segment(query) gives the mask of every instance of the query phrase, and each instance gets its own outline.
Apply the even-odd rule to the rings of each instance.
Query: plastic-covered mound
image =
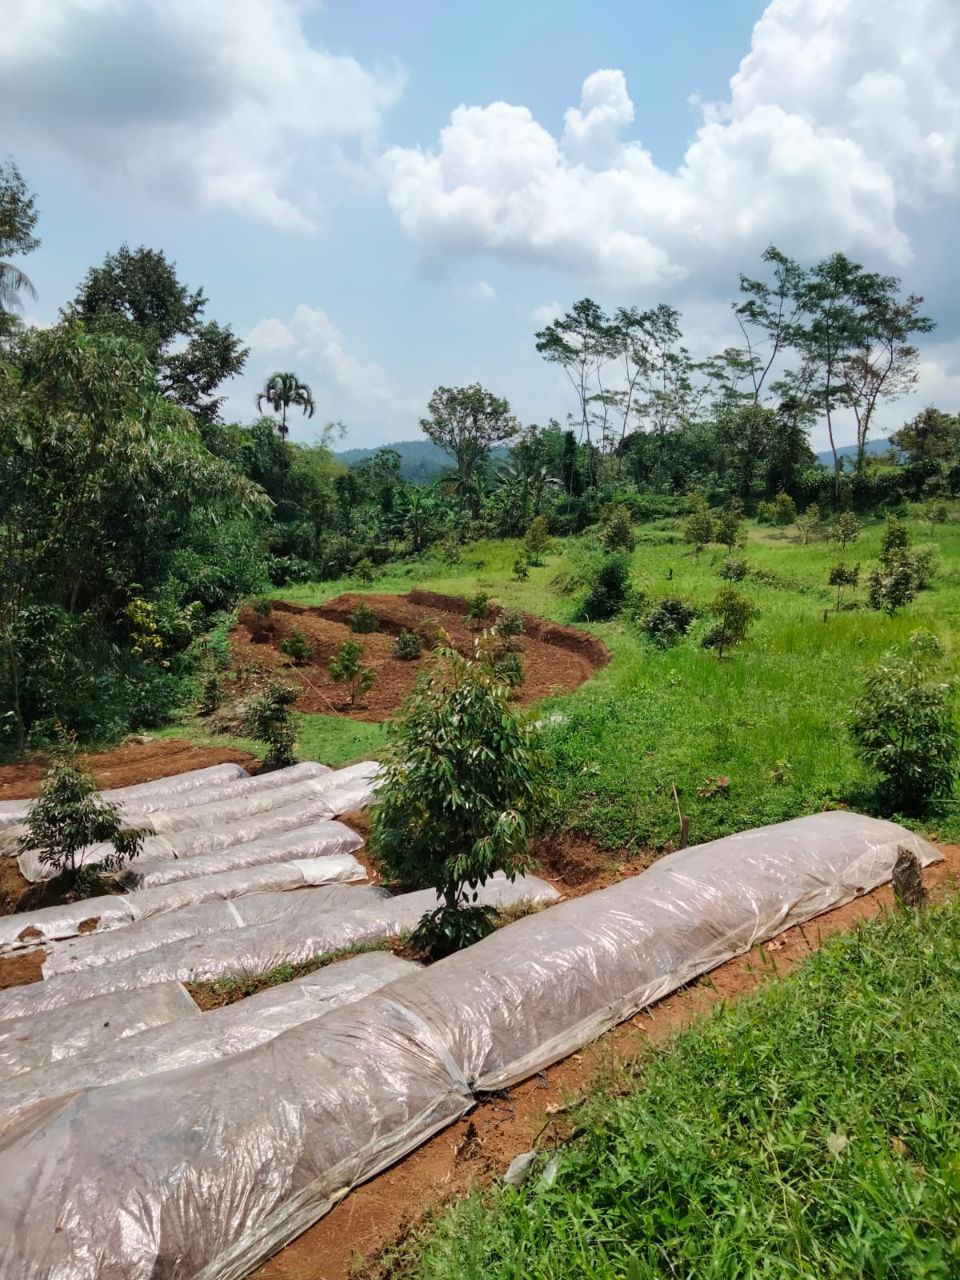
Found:
[[[374,782],[378,769],[376,762],[365,762],[342,770],[326,772],[323,776],[305,778],[271,788],[264,788],[229,799],[217,799],[180,809],[163,809],[147,814],[133,815],[131,823],[148,834],[168,836],[187,831],[203,831],[247,822],[251,819],[293,805],[310,806],[312,802],[321,806],[320,813],[328,817],[371,803],[374,798]],[[19,855],[20,870],[27,880],[34,882],[50,878],[54,873],[52,868],[43,864],[36,850],[27,850]],[[111,846],[90,845],[78,857],[79,863],[99,861],[111,851]],[[11,828],[0,835],[0,846],[8,853],[15,851],[19,828]]]
[[[337,821],[322,819],[289,831],[230,846],[209,853],[185,856],[175,860],[139,861],[129,868],[126,881],[146,889],[172,884],[180,880],[193,879],[229,872],[237,873],[273,862],[284,862],[335,854],[349,854],[360,848],[363,841],[352,829]]]
[[[913,849],[925,865],[940,857],[930,844],[896,825],[837,811],[757,830],[670,855],[639,876],[517,921],[467,950],[238,1056],[153,1078],[85,1090],[38,1108],[10,1130],[0,1154],[0,1275],[51,1280],[241,1280],[257,1263],[325,1213],[351,1186],[379,1171],[471,1107],[476,1093],[505,1087],[545,1067],[645,1005],[782,929],[841,904],[889,879],[900,845]]]
[[[160,864],[161,869],[170,866],[180,873],[159,877],[159,882],[124,895],[102,895],[77,902],[0,917],[0,953],[50,945],[54,941],[100,933],[204,901],[238,897],[246,894],[365,879],[366,872],[349,851],[359,848],[363,840],[343,824],[327,820],[305,829],[297,841],[283,837],[263,843],[268,847],[232,861],[226,854],[210,855],[212,862],[199,858],[180,863]],[[197,875],[190,875],[195,863]]]
[[[125,962],[189,939],[197,939],[199,946],[216,947],[214,938],[216,934],[332,913],[342,915],[379,901],[386,896],[386,891],[378,887],[367,886],[352,888],[337,883],[306,888],[302,876],[298,893],[292,894],[284,890],[199,901],[168,912],[149,915],[124,928],[70,939],[54,946],[41,967],[45,978]],[[171,892],[167,889],[149,893]]]
[[[0,1095],[0,1134],[36,1103],[88,1088],[95,1088],[123,1081],[157,1076],[165,1072],[222,1060],[262,1045],[288,1029],[310,1022],[345,1004],[352,1003],[419,968],[416,964],[379,951],[340,961],[305,977],[265,990],[222,1008],[211,1010],[188,1020],[145,1029],[127,1038],[33,1070],[8,1083]]]
[[[191,1028],[200,1011],[181,983],[170,982],[129,992],[118,992],[78,1002],[63,1008],[0,1021],[0,1081],[84,1054],[98,1052],[107,1047],[112,1049],[119,1040],[177,1021],[189,1019]]]
[[[155,791],[120,801],[119,806],[122,816],[133,824],[140,815],[166,810],[174,811],[223,800],[227,800],[268,791],[302,781],[320,778],[333,772],[328,766],[315,762],[304,762],[256,776],[230,779],[215,779],[208,786],[175,792]]]
[[[109,801],[124,802],[149,796],[166,795],[170,796],[248,777],[247,771],[241,765],[226,763],[172,775],[153,781],[100,791],[101,797]],[[0,831],[23,822],[33,802],[28,798],[8,801],[0,801]]]
[[[193,982],[263,973],[280,965],[301,963],[318,956],[375,941],[414,928],[424,912],[438,905],[433,890],[391,897],[382,889],[367,885],[346,889],[332,887],[275,895],[283,900],[284,913],[263,923],[201,936],[185,937],[148,952],[78,972],[57,974],[41,982],[0,992],[0,1019],[57,1007],[98,994],[171,980]],[[544,882],[533,877],[518,877],[513,883],[499,876],[490,880],[480,893],[480,901],[496,907],[555,902],[558,894]],[[311,896],[340,889],[359,905],[352,909],[340,907],[327,911],[318,910]],[[104,942],[119,935],[104,935]]]

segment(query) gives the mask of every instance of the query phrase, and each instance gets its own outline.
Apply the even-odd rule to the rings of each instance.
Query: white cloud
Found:
[[[558,302],[554,301],[537,306],[530,311],[530,317],[537,329],[541,329],[552,323],[556,319],[564,313],[564,307]]]
[[[161,195],[229,208],[285,227],[312,227],[318,207],[315,185],[303,181],[306,163],[314,174],[326,165],[349,168],[352,153],[373,154],[382,115],[402,91],[399,69],[367,70],[349,55],[334,54],[310,42],[300,21],[306,5],[299,0],[28,0],[0,0],[0,110],[8,143],[45,144],[87,164],[101,174]]]
[[[582,85],[580,106],[567,110],[562,137],[556,138],[522,105],[457,106],[434,149],[392,147],[382,158],[389,199],[404,229],[430,257],[481,251],[548,266],[613,284],[643,286],[674,282],[730,251],[755,253],[772,239],[797,256],[817,255],[841,247],[904,264],[912,252],[901,214],[911,206],[956,196],[960,179],[960,8],[954,0],[772,0],[754,29],[750,51],[732,78],[727,101],[701,106],[701,121],[678,169],[661,169],[639,141],[623,137],[635,116],[624,77],[618,70],[597,70]]]
[[[286,325],[277,318],[268,318],[260,321],[243,341],[255,352],[270,352],[285,349],[294,345],[295,340],[293,335]]]
[[[490,283],[485,280],[481,280],[476,283],[474,290],[475,296],[483,302],[491,303],[496,300],[496,290]]]

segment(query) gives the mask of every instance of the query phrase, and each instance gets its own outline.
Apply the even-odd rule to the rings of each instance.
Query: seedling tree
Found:
[[[296,763],[296,727],[291,709],[300,691],[293,686],[272,680],[251,702],[244,717],[244,730],[250,737],[266,743],[268,748],[263,764],[269,768],[282,768]]]
[[[741,539],[741,526],[743,515],[743,507],[739,499],[733,499],[720,513],[715,522],[715,538],[718,543],[727,547],[729,554]]]
[[[358,699],[371,689],[377,676],[372,668],[364,665],[365,647],[358,641],[344,641],[332,654],[328,663],[329,674],[335,682],[349,684],[349,697],[348,702],[351,707],[356,705]]]
[[[860,696],[850,722],[850,732],[867,764],[880,775],[882,800],[895,811],[919,813],[934,800],[951,795],[957,774],[958,742],[953,684],[940,678],[937,668],[941,650],[933,634],[922,631],[915,633],[906,649],[893,649],[866,671]]]
[[[828,579],[828,584],[837,588],[835,611],[840,611],[843,591],[847,588],[855,588],[859,581],[859,565],[848,566],[840,561],[831,567]]]
[[[551,543],[546,517],[538,516],[533,519],[528,527],[523,540],[523,550],[528,563],[535,565],[540,565],[544,554],[548,551]]]
[[[715,529],[714,518],[705,499],[699,495],[692,494],[689,498],[691,510],[684,524],[683,535],[686,542],[692,544],[698,557],[702,552],[704,547],[713,540]]]
[[[438,649],[436,665],[409,698],[392,730],[370,842],[388,876],[411,886],[437,888],[441,905],[424,915],[413,935],[413,945],[438,957],[483,938],[495,926],[491,909],[477,905],[478,889],[498,870],[512,877],[525,868],[529,826],[541,798],[544,772],[534,727],[511,712],[506,688],[496,679],[485,661],[465,659],[450,648]]]
[[[636,542],[629,511],[624,504],[615,504],[608,508],[603,517],[601,539],[604,549],[609,552],[623,551],[628,552],[633,550]]]
[[[41,863],[53,869],[68,893],[80,897],[100,890],[102,875],[119,869],[141,852],[143,832],[123,827],[118,807],[104,800],[98,795],[95,782],[78,764],[73,743],[68,741],[45,779],[25,822],[26,830],[19,840],[19,851],[36,851]],[[112,844],[114,852],[94,862],[82,860],[82,850],[93,844]]]
[[[733,587],[724,587],[710,604],[709,611],[717,620],[702,639],[703,647],[715,649],[718,657],[722,659],[727,651],[741,643],[745,638],[748,628],[757,611],[754,605]]]

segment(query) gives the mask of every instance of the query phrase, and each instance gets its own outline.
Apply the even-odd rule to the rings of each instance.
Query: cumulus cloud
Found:
[[[262,319],[246,336],[245,342],[251,348],[253,365],[262,364],[260,357],[287,350],[296,360],[298,371],[307,382],[317,381],[354,401],[397,406],[398,400],[381,365],[361,359],[351,352],[330,316],[324,309],[300,303],[286,323],[275,317]]]
[[[901,213],[913,205],[957,195],[960,148],[960,7],[948,0],[772,0],[754,29],[750,50],[731,80],[728,98],[700,106],[701,119],[679,167],[665,170],[628,130],[643,133],[620,70],[597,70],[582,85],[580,104],[566,111],[563,133],[557,138],[524,107],[503,102],[455,108],[435,148],[390,148],[382,160],[389,200],[404,229],[430,257],[484,251],[612,283],[646,286],[674,282],[728,251],[755,251],[772,239],[798,255],[816,255],[839,247],[885,257],[895,267],[907,262],[912,251]]]
[[[368,70],[351,57],[313,45],[302,27],[302,0],[28,0],[0,0],[0,107],[8,143],[52,146],[102,173],[166,196],[227,208],[285,227],[312,227],[318,202],[311,183],[302,181],[307,161],[313,174],[325,164],[349,167],[355,153],[373,155],[382,116],[402,90],[400,69]]]

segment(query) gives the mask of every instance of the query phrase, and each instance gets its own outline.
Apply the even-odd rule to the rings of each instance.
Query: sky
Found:
[[[574,408],[561,376],[534,351],[535,331],[583,295],[606,305],[677,305],[692,353],[702,358],[736,340],[730,308],[741,272],[760,274],[759,254],[769,242],[805,263],[840,249],[872,268],[899,276],[939,326],[923,343],[918,387],[910,399],[884,407],[878,429],[892,430],[926,403],[960,410],[960,293],[956,285],[960,190],[960,16],[959,0],[610,0],[594,7],[563,0],[327,0],[0,0],[0,152],[12,154],[39,200],[41,248],[23,263],[38,291],[26,318],[51,324],[88,269],[125,242],[164,250],[188,285],[206,289],[209,317],[231,325],[251,348],[246,371],[228,386],[227,416],[250,421],[257,389],[274,369],[292,369],[313,388],[318,415],[293,426],[292,438],[309,442],[327,420],[346,423],[345,447],[414,439],[432,388],[478,381],[508,400],[524,423],[561,419]]]

